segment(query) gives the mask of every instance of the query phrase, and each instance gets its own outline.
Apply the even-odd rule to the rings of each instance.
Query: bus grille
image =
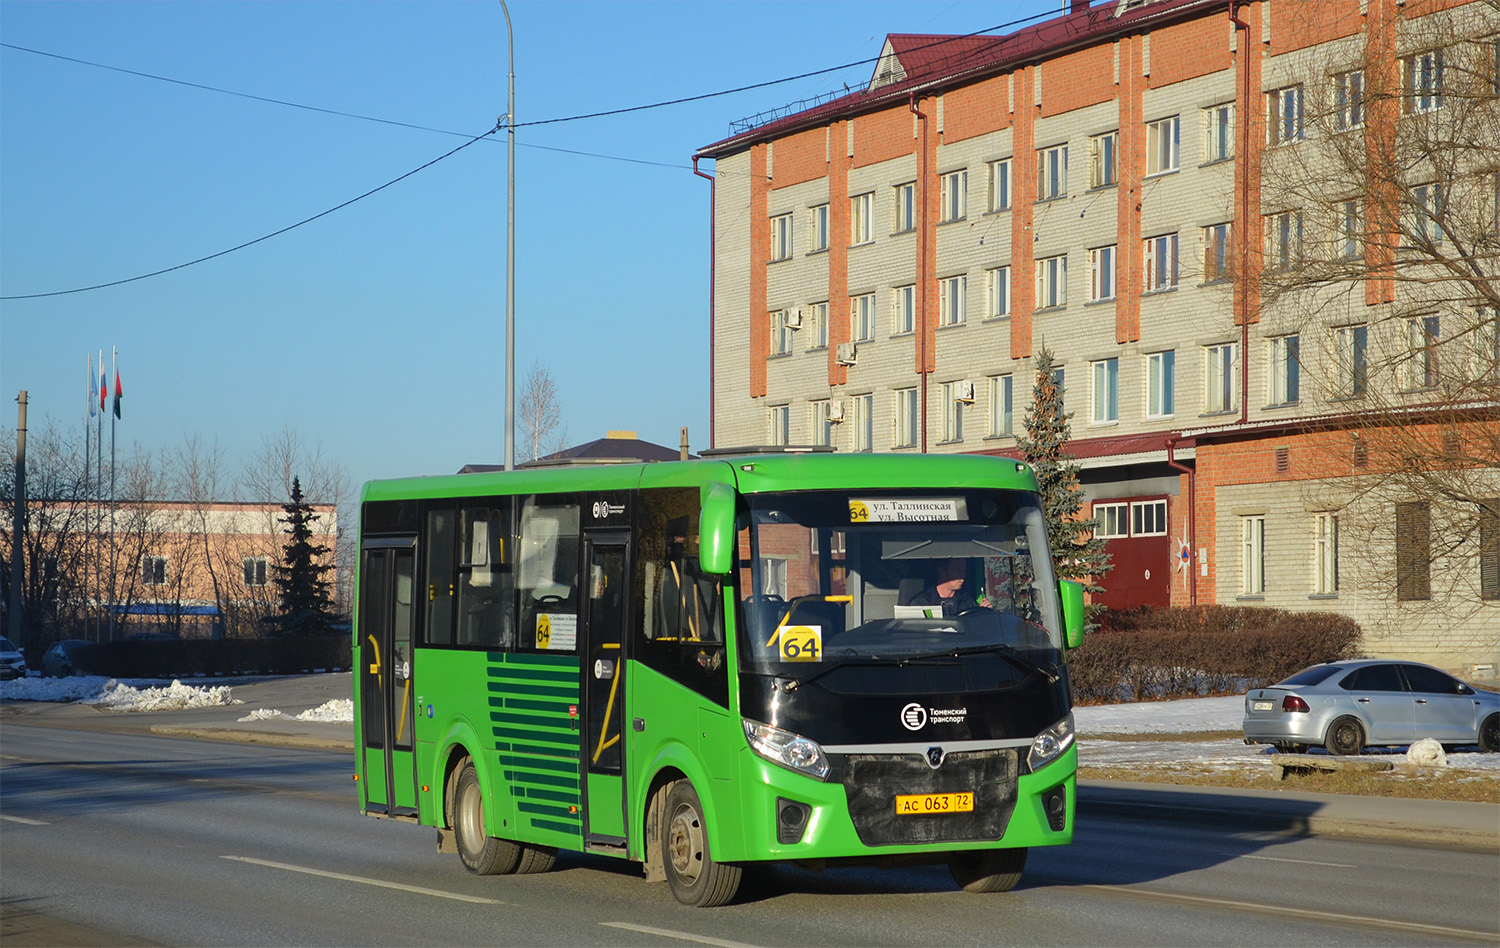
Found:
[[[949,753],[939,768],[931,769],[922,755],[850,755],[845,760],[843,781],[851,817],[860,840],[867,845],[895,845],[966,841],[995,841],[1003,836],[1016,804],[1018,762],[1013,749]],[[897,816],[896,795],[971,792],[975,794],[975,809],[969,813]]]

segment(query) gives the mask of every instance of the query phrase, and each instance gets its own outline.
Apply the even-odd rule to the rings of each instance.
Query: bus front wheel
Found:
[[[456,845],[461,861],[468,870],[479,875],[509,874],[515,872],[521,859],[523,849],[517,844],[489,836],[486,828],[482,789],[472,762],[466,760],[459,771],[454,790],[452,822]]]
[[[989,893],[1009,891],[1014,888],[1021,878],[1028,852],[1026,848],[969,851],[954,853],[949,857],[948,865],[952,878],[964,891],[974,893]]]
[[[697,907],[712,907],[725,904],[732,899],[740,883],[742,871],[740,867],[716,862],[711,857],[701,801],[691,783],[686,780],[677,780],[667,790],[665,827],[662,833],[662,860],[669,885],[675,897],[684,904]]]

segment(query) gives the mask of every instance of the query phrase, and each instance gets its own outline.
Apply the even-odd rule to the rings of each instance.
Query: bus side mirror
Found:
[[[1085,610],[1083,585],[1077,582],[1062,579],[1058,584],[1063,616],[1065,643],[1066,649],[1074,649],[1082,644],[1084,633]]]
[[[699,561],[702,571],[713,576],[731,573],[735,557],[735,525],[736,493],[730,485],[720,482],[711,482],[703,485],[700,490],[699,547]]]

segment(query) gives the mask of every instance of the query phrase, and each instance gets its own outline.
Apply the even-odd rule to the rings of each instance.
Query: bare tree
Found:
[[[1420,601],[1474,627],[1495,593],[1481,577],[1500,537],[1500,318],[1500,40],[1500,0],[1476,0],[1446,11],[1419,2],[1397,7],[1390,23],[1372,14],[1365,32],[1285,58],[1288,86],[1268,94],[1260,168],[1264,245],[1252,249],[1241,291],[1257,296],[1268,376],[1268,403],[1298,403],[1330,476],[1309,490],[1318,504],[1347,513],[1340,520],[1347,548],[1391,551],[1392,555],[1346,557],[1343,581],[1393,605],[1385,619],[1396,622],[1401,602]],[[1264,84],[1274,88],[1284,79],[1268,70]]]
[[[526,461],[561,451],[566,445],[567,429],[556,385],[548,369],[538,362],[533,362],[524,380],[518,404],[518,412],[523,435],[523,449]]]

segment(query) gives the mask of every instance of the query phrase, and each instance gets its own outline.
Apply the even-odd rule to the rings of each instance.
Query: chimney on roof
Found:
[[[1074,14],[1086,11],[1090,8],[1091,0],[1069,0],[1069,13]]]

